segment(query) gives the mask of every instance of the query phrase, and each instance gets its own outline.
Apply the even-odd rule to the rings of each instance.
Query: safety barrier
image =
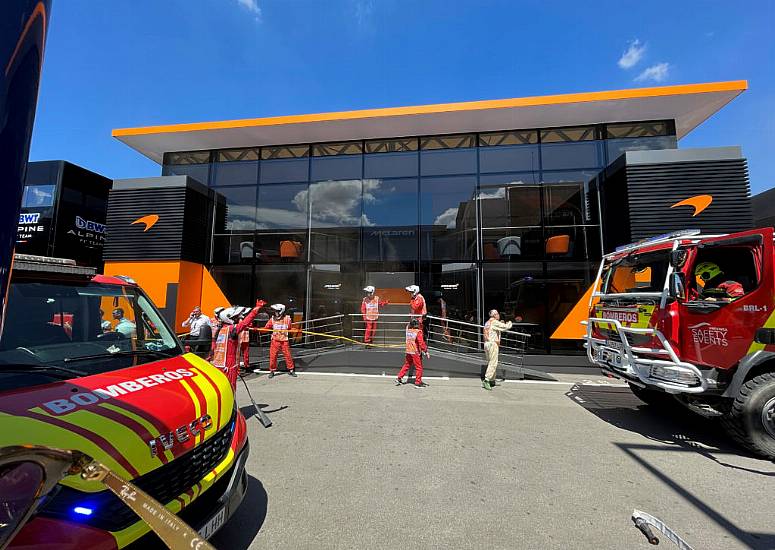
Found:
[[[380,314],[375,329],[368,342],[364,341],[366,334],[366,323],[361,314],[341,314],[292,323],[287,335],[295,357],[301,358],[330,352],[368,349],[377,352],[404,353],[407,324],[413,316],[409,314]],[[483,326],[462,321],[428,315],[423,318],[423,332],[431,355],[474,365],[479,369],[485,363]],[[499,350],[499,368],[525,375],[524,360],[529,334],[509,330],[502,332]],[[261,327],[250,328],[252,334],[251,347],[269,348],[272,330]],[[264,366],[268,360],[268,353],[259,353],[259,360],[253,362],[252,366]]]
[[[435,355],[480,366],[485,362],[483,326],[462,321],[428,315],[423,319],[423,331],[429,350]],[[408,322],[413,316],[409,314],[380,314],[376,322],[376,328],[369,342],[364,342],[366,331],[366,322],[361,314],[350,314],[353,340],[360,342],[362,346],[373,348],[378,351],[402,351],[405,347],[405,330]],[[529,334],[509,330],[502,332],[499,350],[499,367],[506,369],[512,369],[523,374],[524,357]]]

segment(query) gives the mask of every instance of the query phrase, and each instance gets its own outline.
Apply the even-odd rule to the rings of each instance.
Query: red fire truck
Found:
[[[702,235],[697,231],[686,231],[665,235],[620,248],[604,257],[599,270],[587,323],[586,346],[589,359],[610,375],[626,380],[635,395],[647,403],[660,404],[679,402],[694,412],[707,416],[717,416],[734,439],[754,453],[775,459],[775,275],[772,227],[724,235]]]

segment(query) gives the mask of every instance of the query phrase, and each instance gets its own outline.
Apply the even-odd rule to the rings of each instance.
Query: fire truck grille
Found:
[[[132,481],[135,485],[163,504],[167,504],[190,489],[227,456],[233,436],[236,416],[233,416],[229,423],[213,436],[187,453],[152,471]],[[136,514],[108,490],[95,493],[86,493],[63,486],[39,512],[43,516],[65,519],[109,531],[118,531],[128,527],[140,519]],[[78,515],[73,512],[75,507],[85,507],[92,510],[91,515]]]

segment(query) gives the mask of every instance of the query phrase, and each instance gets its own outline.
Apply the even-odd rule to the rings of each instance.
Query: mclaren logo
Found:
[[[145,229],[142,231],[146,232],[154,226],[159,220],[159,216],[155,214],[151,214],[139,218],[131,223],[131,225],[141,223],[145,225]]]
[[[669,208],[674,208],[684,206],[690,206],[694,208],[694,212],[691,217],[694,217],[700,214],[712,203],[713,199],[712,195],[698,195],[683,200],[674,204]]]

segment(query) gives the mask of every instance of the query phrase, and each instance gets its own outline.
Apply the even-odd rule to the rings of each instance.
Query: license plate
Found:
[[[226,519],[226,508],[223,507],[199,530],[199,534],[205,539],[211,538],[223,525]]]

